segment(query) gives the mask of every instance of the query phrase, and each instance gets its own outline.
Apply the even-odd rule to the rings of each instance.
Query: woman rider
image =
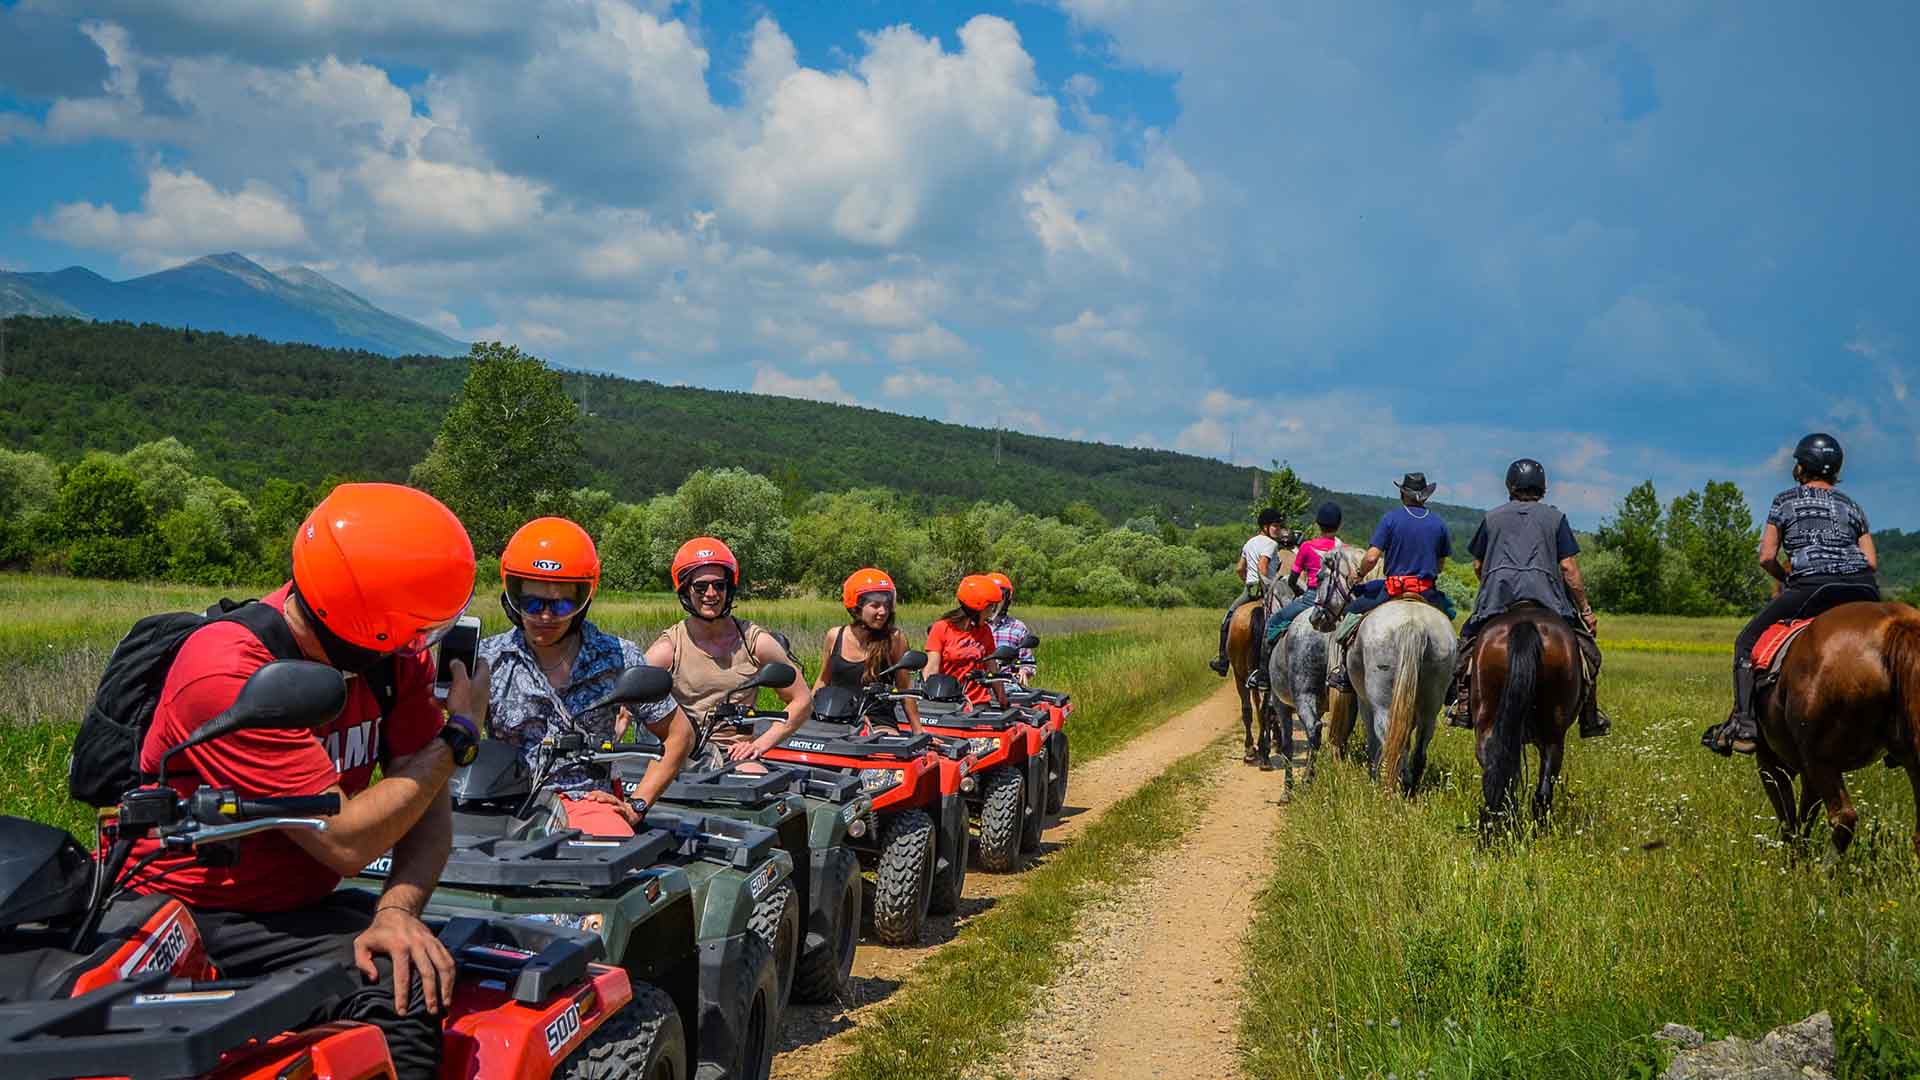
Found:
[[[930,630],[925,650],[929,657],[925,673],[929,675],[944,673],[953,676],[960,681],[969,705],[987,704],[991,697],[990,688],[967,677],[976,671],[993,669],[993,662],[987,659],[996,647],[992,631],[985,622],[988,609],[999,601],[1002,591],[989,577],[975,574],[962,578],[956,590],[957,606],[934,623]]]
[[[515,747],[531,767],[542,739],[558,731],[578,731],[600,740],[619,741],[635,718],[660,740],[665,750],[623,800],[604,782],[578,766],[556,771],[550,782],[566,804],[569,824],[593,835],[629,835],[684,762],[693,742],[691,725],[672,698],[653,705],[614,708],[601,705],[624,668],[645,663],[639,645],[603,631],[585,618],[600,577],[600,562],[592,539],[578,524],[555,516],[526,523],[510,540],[501,558],[503,590],[501,603],[514,629],[482,640],[478,652],[493,669],[488,717],[492,736]]]
[[[1036,670],[1034,651],[1023,644],[1031,632],[1025,622],[1009,614],[1014,595],[1014,588],[1010,577],[999,571],[985,575],[1001,589],[1001,598],[991,611],[988,622],[997,646],[1013,646],[1019,653],[1014,673],[1021,686],[1030,686]]]
[[[672,672],[674,697],[695,723],[706,724],[719,704],[745,696],[748,705],[756,691],[737,692],[738,685],[766,664],[777,662],[791,664],[797,673],[787,686],[775,687],[789,716],[754,738],[726,726],[709,734],[703,764],[715,767],[724,760],[752,761],[782,742],[811,717],[811,692],[781,640],[766,629],[730,614],[741,580],[738,560],[725,543],[714,537],[696,537],[679,547],[670,567],[670,580],[688,617],[662,632],[646,650],[646,662]]]
[[[1770,506],[1759,547],[1760,566],[1784,587],[1746,626],[1735,641],[1734,702],[1728,721],[1707,730],[1702,742],[1717,753],[1754,753],[1759,736],[1751,701],[1756,677],[1751,664],[1753,646],[1772,623],[1813,617],[1840,604],[1859,600],[1878,601],[1877,555],[1865,513],[1851,498],[1836,489],[1844,455],[1839,443],[1829,434],[1813,433],[1800,440],[1794,452],[1796,486],[1777,495]]]
[[[880,679],[880,673],[898,663],[908,648],[904,632],[897,626],[895,609],[897,592],[891,577],[876,568],[861,568],[843,583],[843,600],[851,623],[827,631],[822,648],[824,662],[813,686],[815,690],[828,686],[838,686],[857,693]],[[903,702],[912,734],[921,733],[917,702],[909,698]],[[910,688],[911,673],[901,669],[892,676],[897,690]]]
[[[1327,501],[1318,508],[1315,521],[1321,535],[1299,545],[1292,561],[1289,574],[1289,584],[1298,595],[1281,608],[1273,621],[1282,633],[1297,616],[1311,609],[1325,555],[1339,544],[1337,533],[1343,521],[1342,509],[1335,502]],[[1268,637],[1277,636],[1271,629]],[[1304,578],[1305,588],[1301,587]]]

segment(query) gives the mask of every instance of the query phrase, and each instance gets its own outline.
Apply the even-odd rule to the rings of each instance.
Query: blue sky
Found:
[[[557,362],[667,381],[853,402],[958,421],[1294,465],[1327,485],[1382,494],[1403,470],[1424,469],[1458,502],[1493,503],[1506,460],[1525,453],[1549,464],[1556,501],[1592,526],[1631,484],[1652,477],[1666,497],[1714,478],[1738,480],[1757,504],[1785,483],[1784,451],[1807,429],[1833,430],[1849,448],[1848,482],[1878,525],[1918,528],[1920,289],[1920,149],[1911,114],[1920,96],[1920,9],[1894,2],[1822,7],[1733,3],[1153,4],[1114,0],[1037,3],[705,3],[341,0],[326,5],[153,0],[0,0],[0,267],[139,273],[214,251],[239,250],[269,265],[308,264],[385,306],[464,338],[507,338]]]

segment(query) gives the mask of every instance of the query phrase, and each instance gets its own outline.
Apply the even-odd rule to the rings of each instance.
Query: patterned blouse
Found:
[[[1847,495],[1835,489],[1802,486],[1779,493],[1770,506],[1766,521],[1777,528],[1790,565],[1789,583],[1814,576],[1863,574],[1871,571],[1858,538],[1870,531],[1865,512]]]
[[[1007,615],[1000,615],[991,620],[990,625],[995,641],[996,646],[1013,646],[1019,650],[1019,659],[1016,665],[1031,675],[1036,669],[1035,654],[1032,649],[1022,648],[1021,644],[1030,633],[1026,624],[1018,618]]]
[[[599,630],[592,622],[582,621],[582,645],[573,667],[567,688],[556,692],[519,628],[486,638],[479,645],[479,657],[490,663],[491,675],[488,724],[490,736],[514,745],[531,767],[539,743],[555,730],[581,730],[602,739],[612,738],[618,708],[599,704],[610,695],[620,674],[628,667],[645,665],[644,650],[636,643]],[[556,772],[550,781],[554,790],[575,791],[607,785],[585,770],[577,767]],[[678,706],[671,697],[657,704],[632,706],[633,723],[650,727],[664,721]]]

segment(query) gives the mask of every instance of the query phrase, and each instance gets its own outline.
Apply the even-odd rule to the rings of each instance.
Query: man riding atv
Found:
[[[292,544],[292,580],[260,602],[280,612],[297,657],[330,665],[352,677],[345,707],[334,720],[314,729],[243,731],[178,752],[168,782],[184,796],[202,784],[234,788],[243,798],[338,793],[343,805],[324,831],[271,832],[245,838],[232,866],[211,867],[149,839],[136,846],[132,892],[171,894],[191,907],[211,961],[230,976],[257,976],[326,957],[358,966],[367,984],[312,1019],[363,1021],[381,1028],[400,1078],[434,1077],[442,1055],[441,1011],[452,1002],[456,968],[448,950],[419,917],[449,852],[451,829],[446,781],[459,759],[469,757],[488,708],[488,670],[483,661],[470,673],[456,661],[445,716],[434,696],[435,671],[425,652],[460,617],[472,595],[475,560],[468,535],[453,513],[425,492],[390,484],[348,484],[335,488],[300,525]],[[277,658],[267,643],[235,619],[217,619],[189,635],[172,660],[141,748],[140,769],[156,770],[166,749],[233,705],[248,677]],[[393,870],[379,895],[333,892],[340,881],[391,849]]]
[[[1556,612],[1573,628],[1582,654],[1584,680],[1580,733],[1584,739],[1605,735],[1611,726],[1597,705],[1596,684],[1602,656],[1595,636],[1598,621],[1588,600],[1578,564],[1579,545],[1563,512],[1542,502],[1547,489],[1546,471],[1540,462],[1524,458],[1511,463],[1505,476],[1510,502],[1487,512],[1469,546],[1480,587],[1473,612],[1461,629],[1455,679],[1448,696],[1450,725],[1469,729],[1473,726],[1468,698],[1475,639],[1486,623],[1519,603],[1534,603]]]

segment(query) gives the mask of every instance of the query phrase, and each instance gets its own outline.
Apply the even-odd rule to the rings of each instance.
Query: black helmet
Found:
[[[1836,479],[1844,461],[1844,453],[1838,441],[1828,433],[1811,433],[1802,438],[1796,446],[1793,456],[1795,461],[1804,467],[1804,475],[1810,478]]]
[[[1284,518],[1276,508],[1268,507],[1262,509],[1258,517],[1258,527],[1263,529],[1271,525],[1284,524]]]
[[[1523,458],[1515,461],[1510,464],[1506,473],[1505,484],[1511,494],[1531,494],[1542,497],[1545,493],[1547,486],[1546,472],[1543,465],[1536,460]]]
[[[1278,545],[1285,548],[1298,548],[1301,539],[1299,533],[1295,530],[1288,528],[1282,530],[1277,540]]]
[[[1323,529],[1336,529],[1342,524],[1343,516],[1340,506],[1336,502],[1326,501],[1316,511],[1316,524]]]

